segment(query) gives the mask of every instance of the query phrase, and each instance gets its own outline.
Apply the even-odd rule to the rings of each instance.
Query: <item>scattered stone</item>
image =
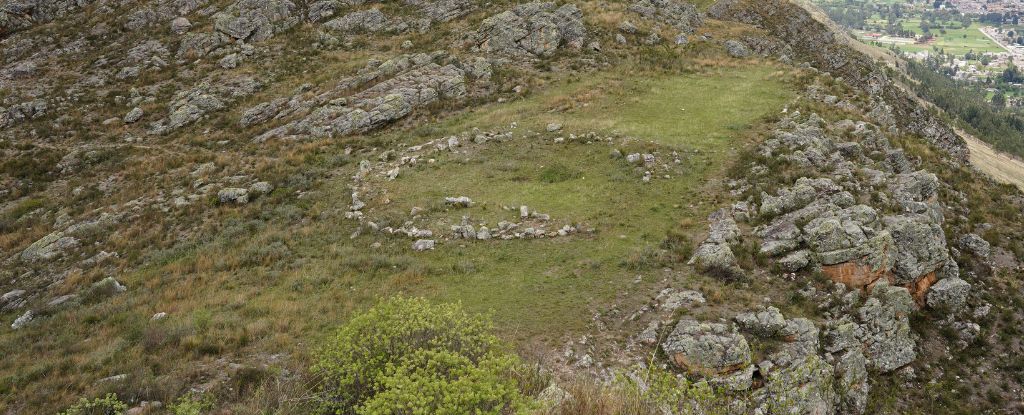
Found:
[[[16,319],[14,321],[11,325],[12,330],[17,330],[25,326],[33,320],[35,316],[33,312],[29,310],[22,315]]]
[[[192,25],[188,19],[184,17],[177,17],[171,21],[170,25],[170,29],[172,33],[179,35],[186,34],[184,33],[188,32]]]
[[[747,45],[742,42],[735,40],[729,40],[725,42],[725,46],[730,56],[737,58],[745,58],[750,56],[751,52]]]
[[[273,185],[268,182],[262,181],[253,184],[249,186],[248,192],[252,195],[265,195],[271,193],[274,189]]]
[[[546,128],[548,132],[556,132],[561,130],[562,129],[562,125],[558,123],[549,123]]]
[[[473,201],[469,197],[463,196],[457,197],[445,197],[445,203],[451,206],[456,207],[467,208],[473,206]]]
[[[228,204],[228,203],[240,205],[249,203],[249,190],[242,188],[223,188],[218,193],[218,199],[221,204]]]
[[[132,124],[137,122],[143,117],[144,113],[142,109],[138,107],[135,107],[131,110],[124,116],[123,121],[127,124]]]
[[[412,248],[414,251],[421,252],[435,249],[435,240],[430,240],[423,239],[415,241],[412,245]]]

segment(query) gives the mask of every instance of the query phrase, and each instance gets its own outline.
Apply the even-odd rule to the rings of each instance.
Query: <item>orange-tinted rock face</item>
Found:
[[[937,276],[936,272],[932,272],[919,278],[914,282],[907,285],[906,287],[919,307],[923,307],[926,303],[926,296],[929,290],[937,281]]]
[[[873,270],[870,266],[853,261],[844,263],[822,267],[822,271],[834,281],[845,285],[850,288],[855,289],[868,290],[881,278],[886,278],[891,282],[893,278],[889,270]]]
[[[822,267],[822,271],[833,281],[843,284],[852,289],[857,289],[869,292],[878,281],[884,278],[890,283],[894,282],[894,277],[890,270],[873,270],[870,266],[852,261],[850,262]],[[918,278],[913,282],[905,286],[912,296],[919,307],[923,307],[929,289],[938,279],[935,271]]]

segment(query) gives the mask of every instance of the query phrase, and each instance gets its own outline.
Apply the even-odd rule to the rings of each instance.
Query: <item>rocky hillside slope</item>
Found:
[[[660,402],[662,411],[719,410],[728,413],[1017,413],[1021,408],[1020,280],[1024,255],[1024,195],[973,170],[967,143],[935,112],[901,89],[899,74],[868,57],[800,6],[786,0],[654,0],[537,2],[448,0],[321,0],[105,1],[0,0],[0,320],[0,413],[57,413],[79,399],[115,393],[136,413],[162,413],[181,396],[202,396],[220,413],[308,413],[316,378],[310,371],[310,350],[332,329],[387,295],[414,295],[494,314],[501,335],[554,379],[539,399],[550,413],[565,413],[585,396],[569,385],[629,380],[645,397],[656,388],[644,378],[654,367],[712,388],[716,399]]]

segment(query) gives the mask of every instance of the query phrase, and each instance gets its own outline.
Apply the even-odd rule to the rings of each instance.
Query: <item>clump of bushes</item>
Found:
[[[109,394],[101,398],[95,398],[91,400],[82,397],[77,403],[60,413],[60,415],[123,415],[127,409],[127,405],[119,400],[116,394]]]
[[[468,314],[457,304],[434,305],[423,299],[395,298],[382,302],[343,326],[317,353],[313,372],[321,377],[321,385],[318,396],[320,411],[339,415],[404,414],[505,414],[517,412],[532,405],[528,390],[536,386],[528,377],[529,369],[492,334],[492,324],[485,318]]]

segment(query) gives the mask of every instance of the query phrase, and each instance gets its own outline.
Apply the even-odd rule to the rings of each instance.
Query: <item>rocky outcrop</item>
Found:
[[[14,32],[27,29],[38,24],[46,23],[75,12],[91,3],[86,0],[5,0],[0,2],[0,39]]]
[[[176,130],[200,120],[209,113],[225,109],[230,104],[243,97],[249,96],[259,90],[261,84],[255,78],[242,76],[237,78],[204,80],[197,85],[187,90],[178,92],[170,103],[168,116],[152,126],[152,133],[161,134]]]
[[[780,268],[792,272],[811,267],[818,267],[835,281],[856,289],[868,289],[881,280],[909,288],[919,304],[924,305],[927,289],[938,279],[958,276],[957,268],[948,266],[951,260],[942,226],[944,219],[943,207],[938,200],[939,183],[935,175],[924,170],[898,173],[909,169],[888,169],[893,151],[885,137],[868,124],[843,121],[830,126],[814,114],[800,122],[800,115],[781,121],[778,128],[760,148],[762,156],[781,159],[806,169],[820,173],[821,177],[801,177],[793,184],[781,187],[774,195],[762,192],[758,216],[769,221],[755,228],[753,233],[762,238],[760,253],[776,258]],[[884,199],[873,206],[861,202],[853,193],[865,194],[873,189]],[[839,142],[836,134],[852,134],[856,142]],[[891,208],[904,213],[886,215],[878,213]]]
[[[546,2],[533,2],[516,6],[510,10],[488,18],[482,22],[476,33],[471,38],[476,50],[512,58],[528,58],[552,56],[561,46],[573,49],[581,49],[587,41],[587,32],[582,19],[582,13],[575,5],[567,4],[556,9],[554,3]]]
[[[263,141],[271,138],[301,135],[328,137],[371,131],[408,116],[417,110],[442,100],[458,100],[468,96],[471,81],[479,81],[470,65],[459,62],[443,63],[444,53],[404,55],[388,61],[371,63],[360,75],[342,82],[337,91],[349,90],[376,81],[377,83],[347,97],[329,98],[333,93],[321,94],[312,100],[290,103],[287,107],[279,101],[262,104],[246,112],[242,122],[252,123],[265,119],[282,117],[282,111],[300,112],[309,111],[307,116],[261,134],[256,141]]]
[[[695,29],[703,24],[703,17],[696,7],[688,2],[673,0],[639,0],[629,6],[628,10],[638,14],[645,18],[669,25],[673,27],[685,35],[692,33]]]
[[[734,219],[727,210],[722,209],[713,213],[709,216],[710,230],[708,238],[698,246],[688,263],[707,273],[729,279],[738,279],[744,277],[744,273],[738,264],[735,255],[730,247],[730,243],[735,243],[740,231]]]
[[[259,42],[270,38],[280,32],[290,28],[300,21],[294,14],[296,7],[290,0],[238,0],[223,11],[213,16],[215,32],[223,37],[232,41]]]

